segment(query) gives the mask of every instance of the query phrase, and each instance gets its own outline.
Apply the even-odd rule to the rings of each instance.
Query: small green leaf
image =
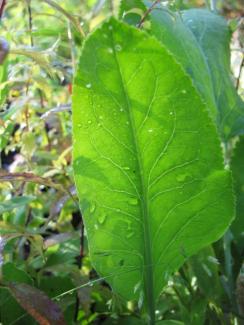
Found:
[[[2,268],[3,280],[6,284],[6,282],[11,282],[26,283],[32,285],[33,283],[33,281],[29,275],[24,271],[18,268],[12,263],[8,262],[9,263],[4,264]]]
[[[145,33],[127,25],[111,19],[94,32],[85,42],[74,84],[73,102],[74,172],[82,212],[84,216],[92,262],[98,273],[105,277],[115,291],[127,300],[136,299],[148,307],[152,322],[154,318],[155,302],[166,283],[169,275],[182,265],[186,258],[221,237],[233,218],[233,199],[230,173],[224,170],[219,140],[206,108],[188,76],[184,72],[181,67],[159,42]],[[105,222],[99,223],[99,217],[106,215]],[[138,291],[138,282],[142,285]]]
[[[5,211],[10,211],[16,208],[18,208],[22,206],[24,206],[28,204],[34,200],[35,200],[35,197],[33,196],[23,196],[19,197],[14,197],[11,199],[6,201],[0,202],[0,213],[7,212]]]
[[[138,25],[147,9],[146,5],[140,0],[129,0],[125,1],[121,1],[119,13],[119,17],[129,24],[134,26]]]

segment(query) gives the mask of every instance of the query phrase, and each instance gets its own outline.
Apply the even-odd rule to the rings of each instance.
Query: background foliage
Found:
[[[10,46],[10,52],[0,69],[0,135],[1,163],[0,180],[0,231],[2,235],[0,242],[0,254],[2,286],[0,290],[0,321],[4,324],[32,324],[48,322],[53,324],[140,324],[138,307],[132,303],[125,305],[112,293],[106,282],[98,278],[90,263],[87,250],[87,244],[75,190],[71,165],[71,104],[72,80],[75,66],[84,37],[108,16],[117,11],[119,3],[111,1],[91,1],[69,0],[64,1],[8,0],[1,19],[1,36],[7,40]],[[233,159],[231,165],[236,182],[237,200],[237,212],[240,216],[223,238],[212,247],[208,247],[192,258],[170,279],[158,305],[157,316],[162,324],[234,324],[243,322],[244,314],[244,282],[241,267],[244,253],[243,226],[243,183],[244,165],[243,138],[233,140]],[[244,29],[241,18],[244,12],[241,1],[229,0],[227,1],[216,1],[215,5],[225,15],[234,31],[232,39],[232,67],[234,74],[233,82],[243,97],[241,69],[243,63]],[[177,0],[171,4],[180,9],[210,6],[214,4],[193,0],[187,1]],[[54,299],[52,304],[47,297]]]

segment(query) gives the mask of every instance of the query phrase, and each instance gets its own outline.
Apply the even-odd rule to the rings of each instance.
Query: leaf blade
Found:
[[[220,145],[215,129],[201,100],[190,80],[166,49],[154,39],[144,33],[112,19],[91,35],[84,46],[75,82],[73,99],[74,171],[81,207],[85,221],[93,264],[99,274],[106,277],[113,289],[126,299],[140,299],[142,294],[147,306],[151,298],[154,302],[167,281],[167,276],[179,267],[187,257],[221,236],[231,220],[233,213],[233,203],[230,174],[224,170]],[[209,218],[208,214],[213,214],[215,218]],[[204,223],[206,218],[209,224]]]

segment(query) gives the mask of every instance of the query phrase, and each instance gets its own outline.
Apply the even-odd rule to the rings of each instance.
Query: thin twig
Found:
[[[54,188],[57,190],[67,193],[67,189],[66,191],[63,186],[59,184],[53,182],[51,179],[38,176],[32,173],[26,173],[28,172],[20,173],[14,173],[0,172],[0,181],[4,181],[11,182],[15,181],[28,182],[32,182],[38,184],[44,185],[49,187]]]
[[[155,0],[151,6],[150,6],[141,19],[137,27],[140,28],[142,28],[143,23],[144,23],[148,16],[150,14],[157,4],[161,2],[161,0],[156,0],[156,2]]]
[[[239,71],[238,76],[236,82],[236,90],[238,91],[240,85],[240,81],[243,67],[244,67],[244,54],[241,62]]]
[[[109,0],[110,11],[113,16],[114,14],[114,5],[113,0]]]
[[[81,220],[80,231],[80,253],[78,259],[78,267],[80,271],[81,269],[83,264],[84,250],[84,225],[83,220]],[[76,293],[76,303],[75,308],[74,321],[77,321],[78,319],[79,308],[80,304],[80,300],[78,290]]]
[[[216,11],[216,1],[214,0],[210,0],[210,10],[212,11]]]
[[[31,4],[31,0],[27,0],[27,6],[29,21],[29,25],[30,41],[31,47],[35,46],[34,45],[33,34],[32,36],[33,24],[32,11]]]
[[[1,0],[0,9],[0,20],[2,18],[5,6],[7,2],[6,0]]]
[[[59,4],[52,0],[42,0],[42,2],[44,2],[51,6],[52,7],[56,10],[60,12],[68,19],[69,19],[74,26],[81,35],[83,37],[85,37],[85,33],[80,25],[79,21],[71,14],[65,10],[64,9],[64,8],[59,5]]]
[[[70,190],[61,185],[54,182],[49,178],[47,178],[41,177],[32,173],[25,173],[27,172],[21,173],[13,173],[1,172],[0,170],[0,181],[6,181],[11,182],[15,181],[28,182],[32,182],[38,184],[45,185],[45,186],[53,188],[57,190],[65,193],[68,194],[77,207],[78,208],[80,207],[79,206],[76,200]]]

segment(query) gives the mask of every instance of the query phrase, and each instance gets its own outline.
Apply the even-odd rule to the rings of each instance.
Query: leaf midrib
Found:
[[[130,103],[120,67],[116,49],[113,34],[112,30],[111,35],[114,56],[118,71],[121,82],[121,88],[123,93],[126,100],[127,109],[129,117],[129,121],[132,132],[133,144],[135,149],[136,159],[138,167],[138,172],[141,191],[142,196],[139,199],[141,207],[142,214],[144,225],[143,234],[144,232],[144,263],[143,267],[144,279],[144,288],[146,297],[146,301],[148,310],[150,317],[150,324],[154,324],[155,318],[154,288],[153,273],[153,269],[150,231],[149,222],[148,196],[148,189],[145,184],[143,177],[143,169],[141,153],[137,139],[136,132],[134,117],[132,113]]]

